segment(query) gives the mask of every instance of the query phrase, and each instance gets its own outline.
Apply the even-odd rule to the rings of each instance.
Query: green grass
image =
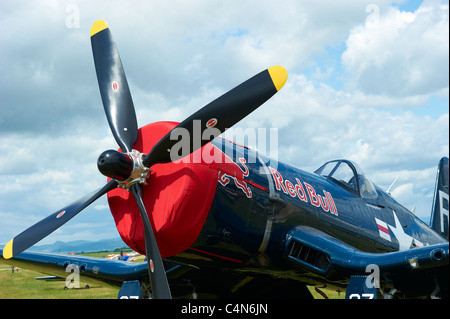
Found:
[[[86,283],[80,282],[80,288],[64,289],[65,285],[65,280],[37,280],[34,278],[46,276],[38,272],[26,269],[20,268],[18,272],[11,273],[11,266],[4,264],[0,264],[0,299],[116,299],[118,294],[119,288],[103,287],[99,285],[94,285],[90,284],[89,289],[84,288]],[[101,253],[83,254],[87,256],[99,257],[104,256],[111,253]]]
[[[80,280],[80,288],[64,289],[65,285],[65,280],[37,280],[34,278],[46,276],[38,272],[26,269],[20,268],[18,272],[11,273],[11,266],[0,263],[0,299],[116,299],[120,288],[103,287],[99,285],[90,285],[89,289],[85,289],[85,284]],[[98,252],[96,253],[86,253],[81,255],[100,258],[109,254],[115,254],[118,252]],[[143,262],[146,256],[138,256],[135,262]]]
[[[64,289],[65,281],[54,280],[50,281],[40,280],[34,278],[44,276],[40,273],[22,268],[17,272],[12,273],[9,265],[0,264],[0,299],[116,299],[119,289],[91,285],[89,289],[82,288],[76,289]],[[84,287],[84,283],[80,281],[80,287]]]
[[[84,283],[80,281],[80,289],[64,289],[65,284],[65,280],[56,281],[36,280],[35,277],[39,277],[46,276],[41,273],[34,271],[20,268],[18,272],[12,273],[10,265],[0,264],[0,299],[116,299],[118,294],[119,288],[102,287],[99,285],[90,285],[89,289],[84,289]],[[345,292],[337,292],[333,290],[324,288],[319,289],[326,294],[329,299],[345,299]],[[310,291],[315,299],[324,299],[324,297],[315,291],[314,287],[308,287]],[[82,254],[87,256],[98,257],[100,258],[110,253],[101,252],[101,253]],[[143,262],[145,257],[140,255],[135,262]]]

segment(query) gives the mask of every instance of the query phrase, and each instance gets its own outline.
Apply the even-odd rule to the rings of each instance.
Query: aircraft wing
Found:
[[[321,276],[331,281],[347,281],[353,276],[371,276],[379,282],[379,288],[393,289],[406,292],[410,295],[419,296],[429,296],[438,292],[448,297],[449,281],[449,242],[445,243],[389,253],[369,253],[361,251],[340,241],[333,237],[313,228],[305,226],[299,226],[294,228],[286,236],[285,253],[290,261],[299,268]]]
[[[0,263],[7,264],[23,268],[37,271],[41,273],[66,278],[74,269],[78,272],[83,281],[93,283],[109,286],[120,287],[124,281],[130,281],[143,279],[144,277],[148,276],[147,263],[134,263],[121,261],[83,256],[45,253],[27,251],[23,252],[11,259],[3,259],[3,249],[0,247]]]

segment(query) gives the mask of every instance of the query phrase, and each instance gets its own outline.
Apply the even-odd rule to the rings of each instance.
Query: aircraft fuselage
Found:
[[[372,253],[390,252],[445,242],[443,238],[438,235],[417,217],[377,187],[375,198],[366,199],[343,187],[336,181],[317,174],[305,172],[289,165],[263,157],[249,149],[223,139],[217,138],[212,143],[232,160],[234,164],[224,163],[218,165],[218,184],[209,214],[198,238],[185,252],[175,256],[174,260],[180,261],[186,256],[185,262],[194,264],[198,261],[209,263],[221,261],[227,264],[234,263],[238,266],[243,264],[265,266],[283,263],[286,255],[286,236],[291,229],[299,225],[311,227],[331,236],[361,251]],[[198,259],[192,257],[194,253]]]

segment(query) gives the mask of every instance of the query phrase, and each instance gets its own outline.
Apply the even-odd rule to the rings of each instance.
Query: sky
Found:
[[[104,114],[95,73],[89,35],[92,24],[98,19],[104,19],[110,27],[119,50],[135,105],[139,126],[162,120],[181,121],[211,101],[262,70],[275,65],[283,65],[289,73],[285,87],[270,100],[235,126],[243,128],[276,128],[278,135],[278,160],[311,172],[329,160],[345,158],[356,161],[374,183],[386,190],[398,176],[398,180],[391,191],[393,196],[427,223],[429,222],[437,165],[441,156],[449,156],[449,1],[330,0],[304,1],[231,0],[101,1],[61,0],[15,1],[0,0],[0,157],[0,244],[4,244],[25,229],[68,204],[105,184],[105,178],[97,171],[96,160],[104,150],[117,148]],[[119,237],[104,196],[38,244],[48,244],[56,241],[91,240]]]

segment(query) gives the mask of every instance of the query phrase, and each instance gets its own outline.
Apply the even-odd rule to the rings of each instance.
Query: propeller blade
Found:
[[[117,48],[113,39],[109,28],[105,21],[99,20],[93,24],[91,31],[91,42],[97,77],[103,104],[109,125],[116,140],[123,152],[131,152],[132,146],[137,139],[138,129],[137,121],[134,107],[130,91]]]
[[[138,184],[133,184],[131,189],[135,198],[143,221],[145,237],[145,245],[148,268],[149,276],[154,298],[157,299],[171,299],[171,294],[167,279],[165,270],[153,230],[151,225],[142,199],[142,186]]]
[[[97,199],[109,191],[117,187],[117,181],[112,180],[102,188],[84,196],[71,204],[47,217],[19,234],[6,244],[3,251],[3,257],[6,259],[10,259],[33,245],[60,227]]]
[[[177,154],[171,154],[172,147],[180,141],[171,138],[171,133],[180,128],[185,129],[189,132],[189,144],[191,153],[200,148],[211,140],[210,139],[198,141],[194,139],[202,136],[205,129],[209,128],[213,128],[218,130],[211,130],[211,139],[219,135],[249,114],[264,103],[283,87],[287,79],[287,71],[281,66],[275,66],[261,72],[223,95],[207,105],[186,119],[173,129],[158,142],[144,159],[143,163],[146,167],[150,167],[156,163],[167,163],[183,157]],[[194,128],[195,124],[194,120],[200,120],[200,125],[201,134],[193,134],[199,128]]]

